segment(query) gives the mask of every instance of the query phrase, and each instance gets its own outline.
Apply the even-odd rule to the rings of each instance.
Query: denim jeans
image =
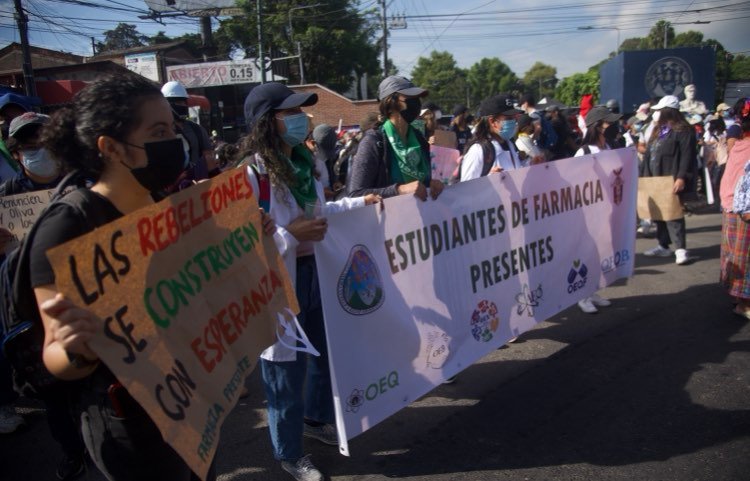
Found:
[[[654,221],[657,228],[657,238],[660,245],[665,248],[668,248],[673,241],[676,249],[686,249],[686,226],[684,216],[683,218],[671,221]]]
[[[299,322],[312,344],[322,354],[318,357],[298,352],[296,361],[284,362],[274,362],[261,359],[262,376],[268,404],[268,419],[270,435],[276,459],[294,461],[303,456],[302,439],[304,418],[323,423],[334,423],[334,410],[324,323],[320,293],[314,257],[308,256],[297,259],[296,292],[301,311],[298,317]]]
[[[100,471],[111,481],[199,481],[199,477],[195,475],[174,450],[163,439],[160,432],[152,420],[140,406],[126,394],[119,397],[118,404],[128,408],[117,411],[108,392],[108,388],[113,380],[110,376],[105,376],[95,373],[85,382],[77,402],[82,435],[90,456]],[[214,461],[208,472],[207,481],[216,480]]]

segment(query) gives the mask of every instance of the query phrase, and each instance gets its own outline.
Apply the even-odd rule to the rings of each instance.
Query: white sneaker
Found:
[[[310,455],[306,455],[294,462],[288,461],[281,461],[281,467],[290,474],[298,481],[323,481],[323,474],[313,465],[310,459]]]
[[[662,247],[661,245],[657,245],[656,247],[643,252],[644,255],[650,257],[668,257],[672,255],[672,251],[670,249]]]
[[[8,434],[15,431],[25,423],[24,419],[16,413],[15,409],[10,405],[2,405],[0,408],[0,434]]]
[[[688,252],[686,249],[677,249],[675,252],[676,264],[679,265],[683,265],[687,263],[689,259]]]
[[[598,310],[595,306],[591,299],[592,298],[585,298],[578,302],[579,308],[585,313],[589,314],[593,314],[598,312]]]
[[[598,293],[594,293],[593,295],[588,298],[595,306],[603,307],[607,307],[611,305],[611,301],[609,299],[599,296]]]

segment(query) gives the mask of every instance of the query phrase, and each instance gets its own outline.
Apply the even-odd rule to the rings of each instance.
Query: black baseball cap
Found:
[[[621,114],[617,114],[610,112],[606,107],[598,106],[593,108],[586,114],[585,119],[585,123],[586,127],[590,127],[594,125],[600,121],[605,121],[609,123],[613,123],[618,121],[622,116]]]
[[[456,107],[455,105],[452,112],[453,116],[458,116],[468,111],[468,109],[465,105],[461,104],[457,104]]]
[[[514,105],[514,98],[506,94],[499,94],[485,99],[480,104],[478,113],[480,117],[484,117],[498,115],[514,116],[515,115],[524,113],[523,111],[515,108]]]
[[[379,84],[378,93],[378,100],[382,100],[395,93],[398,93],[408,97],[413,97],[417,96],[421,97],[427,95],[429,91],[415,86],[411,81],[404,77],[398,76],[388,76]]]
[[[33,112],[27,112],[15,118],[10,122],[9,129],[9,137],[17,137],[20,132],[28,127],[33,125],[40,126],[46,124],[50,119],[50,117],[46,115],[38,113],[31,111]]]
[[[269,82],[258,86],[252,89],[245,100],[244,107],[244,116],[249,130],[258,122],[261,117],[271,110],[283,110],[300,107],[314,105],[318,100],[317,94],[313,93],[296,93],[285,85],[277,82]]]

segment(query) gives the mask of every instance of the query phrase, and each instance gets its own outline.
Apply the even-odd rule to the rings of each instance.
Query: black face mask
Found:
[[[146,167],[130,168],[130,172],[140,184],[150,192],[158,192],[174,184],[189,164],[187,154],[184,149],[182,138],[178,137],[173,139],[145,143],[142,147],[137,145],[126,143],[131,146],[144,149],[146,153],[147,163]]]
[[[189,115],[189,107],[186,105],[180,105],[172,103],[171,102],[171,107],[173,111],[174,114],[180,119],[187,119]]]
[[[609,142],[616,140],[617,136],[619,132],[619,129],[617,124],[611,124],[605,129],[603,133],[606,140]]]
[[[408,97],[405,101],[406,105],[405,109],[400,111],[400,114],[405,121],[410,124],[412,122],[418,117],[421,107],[421,100],[417,97]]]

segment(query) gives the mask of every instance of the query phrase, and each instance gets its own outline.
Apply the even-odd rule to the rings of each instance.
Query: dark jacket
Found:
[[[39,184],[33,181],[24,174],[24,172],[20,172],[15,176],[0,184],[0,197],[20,194],[42,190],[54,189],[59,182],[60,178],[56,179],[52,182],[47,184]]]
[[[686,185],[686,191],[692,190],[694,181],[697,159],[696,142],[692,128],[677,132],[671,131],[661,143],[656,159],[657,170],[652,172],[650,159],[653,143],[649,142],[644,159],[640,166],[640,177],[671,176],[675,179],[680,178],[684,180]]]
[[[398,195],[397,185],[391,177],[392,151],[384,134],[381,127],[376,127],[366,132],[361,142],[349,168],[349,179],[347,183],[347,197],[358,197],[373,193],[378,194],[384,198]],[[430,153],[429,144],[419,131],[415,132],[421,146],[423,154],[428,163],[428,176],[424,183],[427,188],[430,183]]]

